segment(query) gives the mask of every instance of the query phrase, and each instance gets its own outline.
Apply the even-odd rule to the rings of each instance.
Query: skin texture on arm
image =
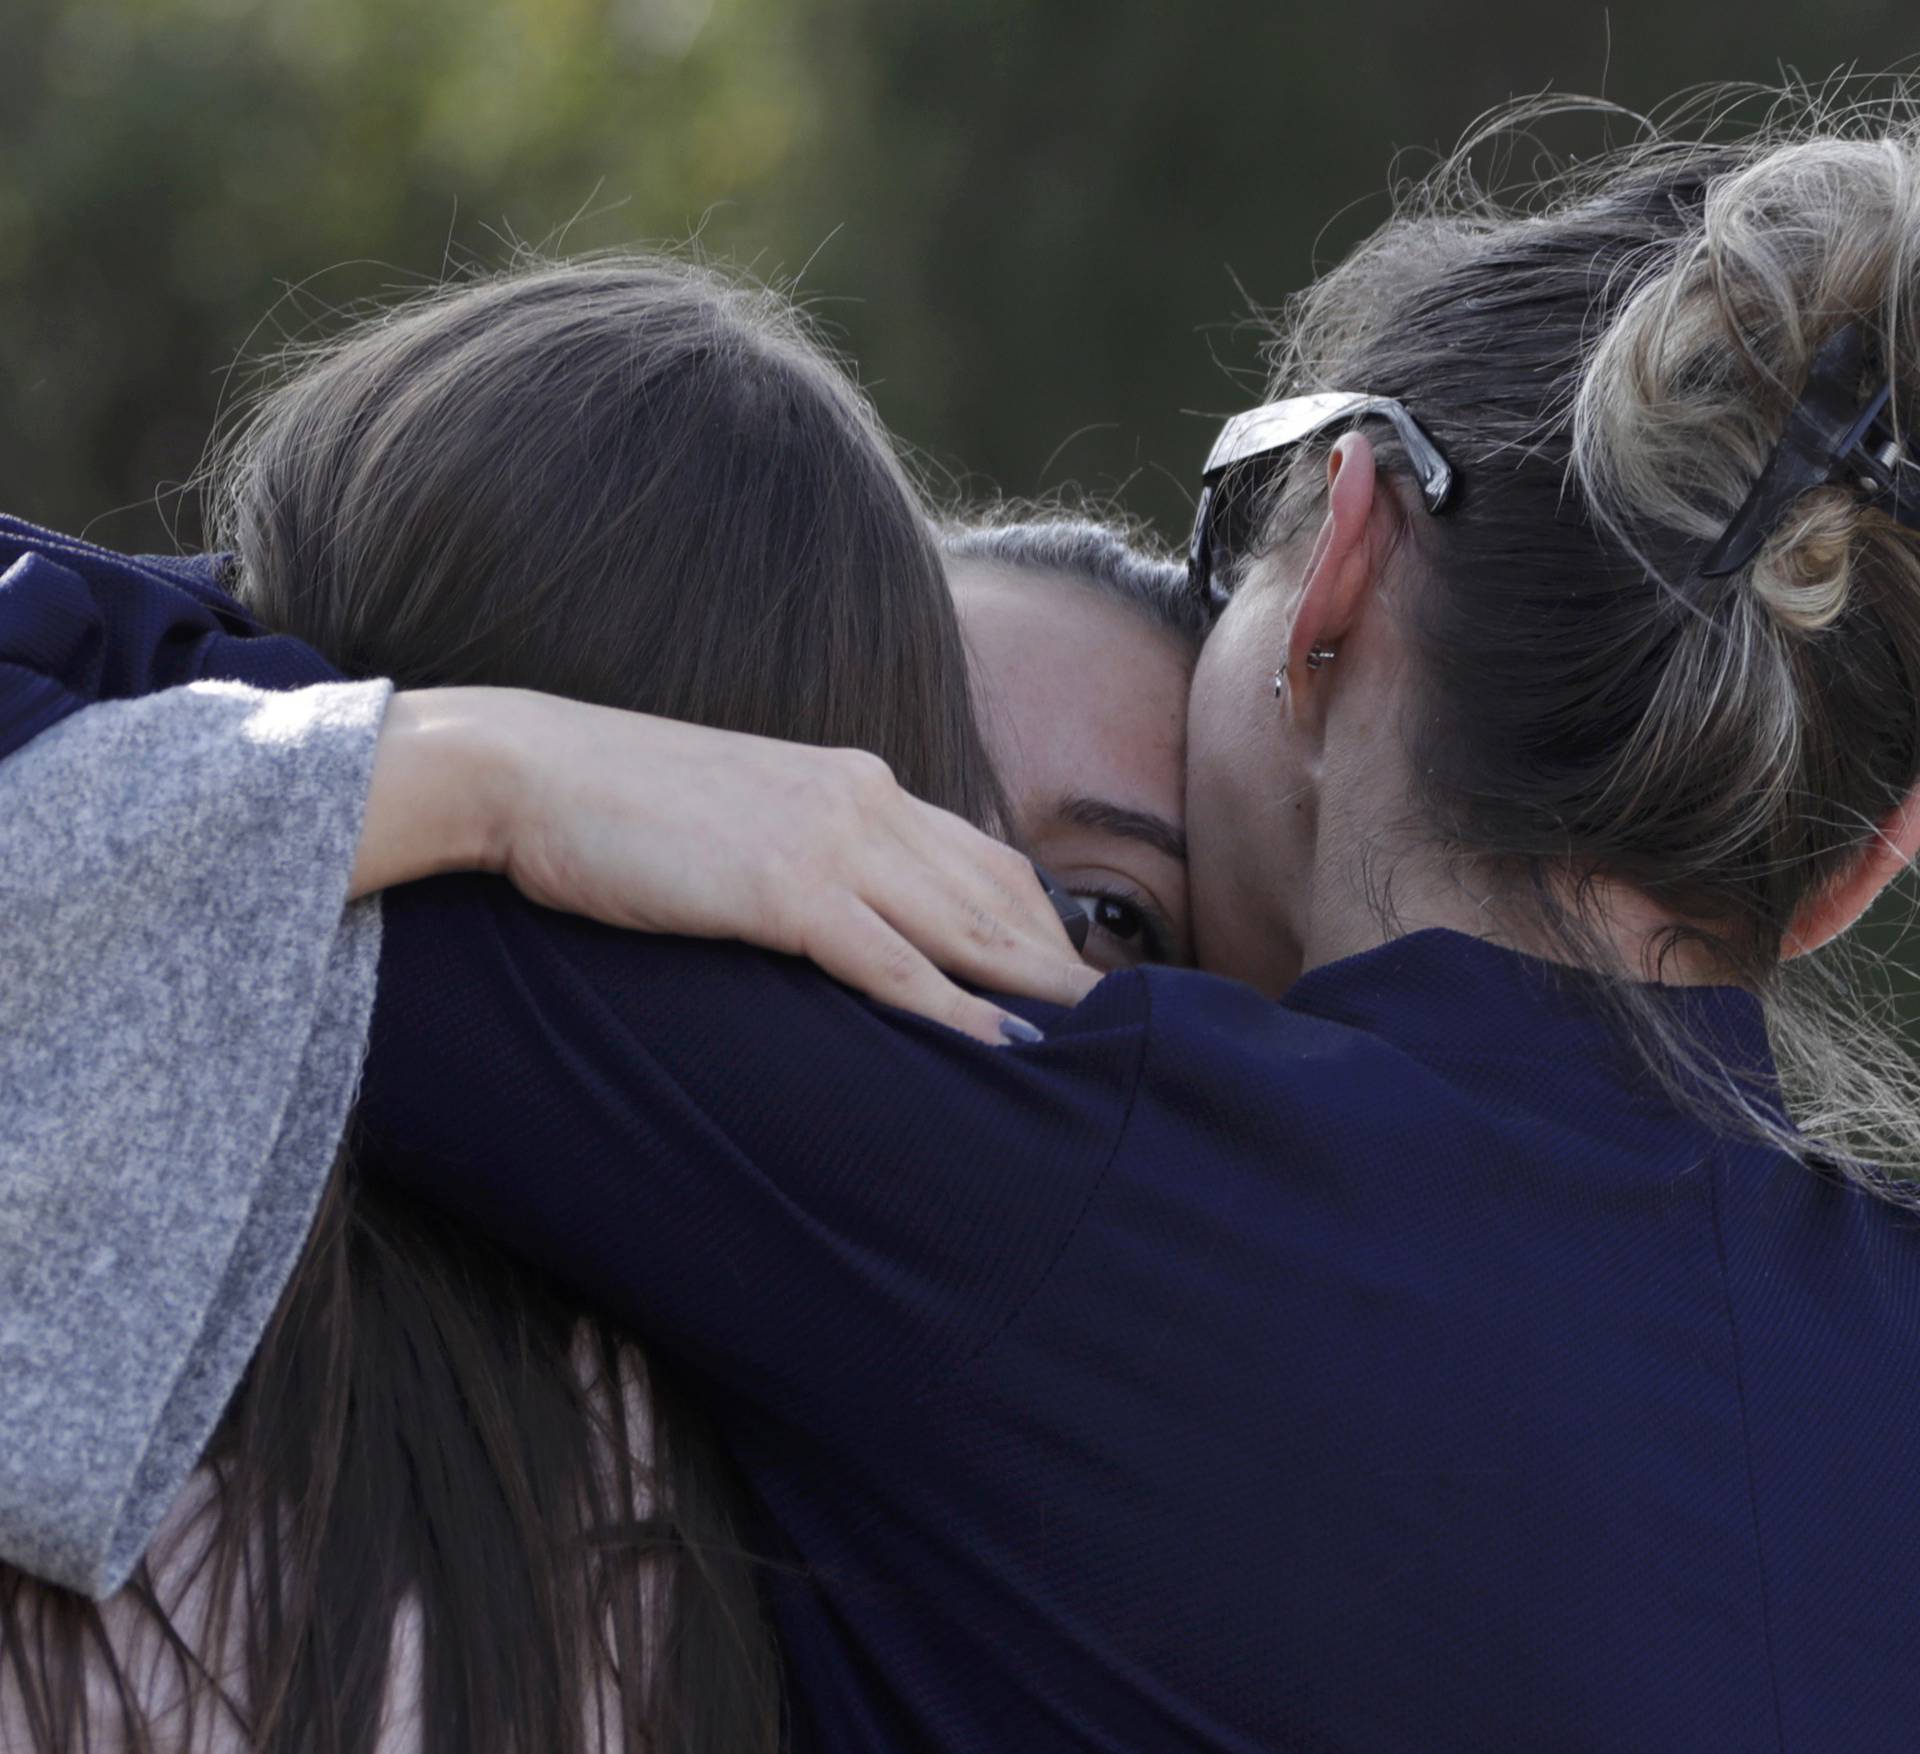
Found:
[[[462,868],[503,871],[536,901],[619,925],[745,940],[812,959],[857,989],[994,1042],[1026,1026],[953,984],[941,970],[986,987],[1071,1004],[1091,985],[1031,872],[1016,853],[903,793],[878,758],[846,750],[794,748],[507,689],[462,688],[400,694],[383,733],[352,895]],[[266,630],[224,591],[216,558],[141,561],[0,516],[0,758],[78,710],[199,680],[290,690],[341,680],[339,671],[308,644]]]
[[[498,870],[502,862],[509,794],[508,762],[485,734],[491,690],[448,689],[404,692],[392,697],[380,734],[360,840],[350,881],[349,899],[357,900],[402,883],[459,870]]]
[[[396,697],[382,734],[353,887],[356,895],[459,869],[504,874],[533,902],[619,927],[696,937],[736,939],[810,960],[858,991],[991,1042],[1028,1038],[1029,1025],[947,977],[1070,1007],[1091,990],[1099,975],[1078,960],[1027,861],[1015,851],[900,790],[883,762],[859,751],[815,749],[502,688],[407,692]]]

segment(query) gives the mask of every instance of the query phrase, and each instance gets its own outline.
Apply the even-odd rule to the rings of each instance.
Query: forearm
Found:
[[[1032,1028],[949,978],[1072,1005],[1098,977],[1078,960],[1028,861],[966,824],[903,794],[884,765],[857,751],[822,750],[524,691],[474,687],[396,696],[383,731],[352,890],[356,896],[429,876],[469,872],[505,875],[530,900],[620,927],[694,937],[735,938],[809,959],[856,989],[994,1043],[1033,1039]]]
[[[955,982],[1072,1004],[1091,986],[1047,900],[1019,855],[902,792],[872,755],[788,745],[514,690],[473,687],[400,695],[381,736],[371,786],[346,800],[367,819],[351,870],[350,898],[436,874],[466,870],[504,873],[530,900],[623,927],[747,941],[809,958],[853,987],[990,1041],[1029,1038],[1030,1028]],[[214,561],[146,564],[0,519],[0,761],[70,716],[106,700],[134,698],[192,681],[229,681],[279,691],[344,680],[323,655],[293,638],[267,633],[220,589]]]
[[[503,863],[516,754],[506,721],[510,716],[511,692],[477,687],[399,693],[392,698],[381,730],[349,894],[351,900],[415,879],[458,871],[498,871]]]

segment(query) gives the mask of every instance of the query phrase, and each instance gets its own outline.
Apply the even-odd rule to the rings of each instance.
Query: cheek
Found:
[[[1231,816],[1237,798],[1253,791],[1268,792],[1279,776],[1281,712],[1274,693],[1273,674],[1284,659],[1284,637],[1269,615],[1243,613],[1238,604],[1231,606],[1205,645],[1195,671],[1190,696],[1188,730],[1188,828],[1210,842],[1216,838],[1223,812]]]
[[[1203,650],[1193,681],[1188,730],[1187,827],[1191,858],[1190,899],[1197,956],[1201,967],[1242,978],[1268,991],[1279,991],[1286,978],[1271,964],[1280,938],[1275,916],[1288,890],[1300,764],[1295,758],[1284,701],[1275,698],[1273,675],[1286,654],[1284,617],[1237,603],[1231,606]]]

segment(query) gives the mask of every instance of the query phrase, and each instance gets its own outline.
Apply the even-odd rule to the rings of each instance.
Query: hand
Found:
[[[883,761],[864,752],[816,749],[511,690],[458,689],[396,696],[389,717],[397,739],[427,746],[399,755],[421,766],[412,791],[437,780],[443,795],[469,787],[484,800],[482,842],[430,867],[497,869],[533,901],[615,925],[678,935],[737,939],[808,958],[855,990],[997,1044],[1009,1039],[1004,1008],[964,990],[949,978],[1072,1006],[1100,977],[1079,961],[1026,858],[955,817],[902,792]],[[368,838],[381,796],[377,769]],[[425,875],[417,856],[405,876]],[[385,814],[401,816],[396,796]]]

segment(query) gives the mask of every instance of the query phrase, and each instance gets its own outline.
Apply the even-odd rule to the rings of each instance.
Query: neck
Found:
[[[1674,985],[1712,984],[1726,978],[1705,945],[1672,935],[1680,921],[1633,888],[1602,882],[1589,884],[1582,899],[1571,871],[1550,890],[1587,925],[1590,940],[1578,952],[1542,921],[1538,895],[1482,862],[1449,855],[1413,827],[1381,828],[1414,820],[1404,798],[1361,797],[1356,789],[1343,807],[1331,808],[1328,794],[1321,795],[1318,843],[1308,881],[1300,972],[1376,948],[1391,939],[1432,927],[1455,931],[1550,961],[1574,961],[1632,979]]]

